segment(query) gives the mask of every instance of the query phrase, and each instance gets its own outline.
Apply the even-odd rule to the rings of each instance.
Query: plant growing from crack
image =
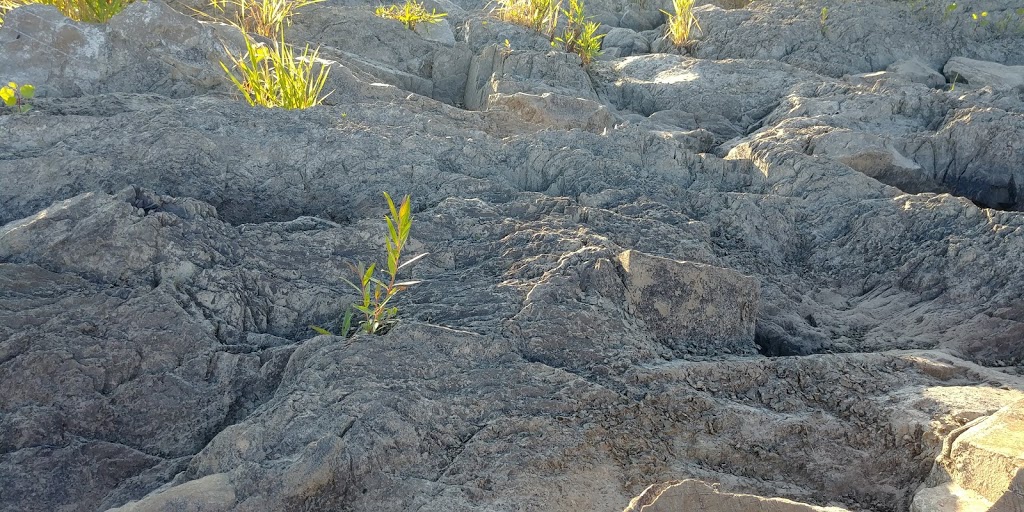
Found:
[[[820,14],[820,24],[821,32],[823,36],[827,35],[827,22],[829,14],[829,10],[828,7],[822,7]]]
[[[561,10],[567,19],[567,25],[562,34],[551,42],[553,47],[560,43],[565,51],[578,54],[584,66],[588,66],[596,56],[601,53],[601,41],[605,35],[596,34],[600,24],[588,21],[584,11],[584,0],[569,0],[569,8]]]
[[[537,32],[548,36],[550,40],[554,40],[556,29],[561,8],[561,0],[497,0],[496,5],[491,12],[502,20],[529,28]]]
[[[278,107],[289,109],[304,109],[320,104],[329,94],[321,96],[329,71],[328,67],[317,63],[319,50],[310,48],[308,43],[298,58],[293,49],[285,43],[283,32],[271,47],[255,43],[247,33],[243,32],[247,53],[242,56],[236,56],[226,49],[237,75],[222,61],[221,68],[251,106]]]
[[[415,0],[407,0],[403,5],[381,6],[377,7],[375,11],[375,15],[382,18],[396,20],[400,22],[409,30],[415,30],[416,25],[420,23],[428,23],[435,24],[440,22],[443,18],[447,16],[447,13],[438,13],[435,8],[428,13],[423,3]]]
[[[660,11],[667,16],[666,29],[666,33],[668,37],[676,47],[682,47],[691,43],[697,34],[695,33],[704,33],[696,16],[693,12],[693,8],[694,0],[673,0],[673,12]]]
[[[10,82],[5,86],[0,89],[0,100],[6,106],[18,113],[26,113],[32,108],[29,102],[34,96],[35,89],[33,85],[29,84],[23,84],[20,86],[14,82]]]
[[[219,11],[230,23],[245,32],[254,33],[272,39],[276,39],[295,13],[297,9],[311,4],[320,3],[324,0],[211,0],[210,6]]]
[[[425,257],[428,253],[422,253],[401,263],[401,254],[407,243],[412,223],[411,204],[411,197],[407,194],[397,208],[391,197],[384,191],[384,196],[388,204],[390,215],[384,215],[388,229],[385,242],[387,257],[387,272],[380,272],[380,277],[376,277],[377,270],[375,262],[367,266],[362,262],[350,266],[360,281],[358,285],[344,278],[341,278],[360,295],[360,302],[354,303],[347,309],[340,321],[337,335],[348,337],[352,328],[352,321],[358,311],[363,317],[355,331],[371,334],[384,334],[397,322],[398,308],[388,305],[396,295],[421,282],[413,280],[399,282],[397,275],[400,270]],[[319,334],[332,335],[330,331],[322,327],[309,326]]]

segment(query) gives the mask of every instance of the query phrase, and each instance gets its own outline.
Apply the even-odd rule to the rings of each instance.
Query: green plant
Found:
[[[820,22],[821,32],[823,36],[827,34],[827,27],[826,23],[828,19],[829,11],[828,7],[822,7],[820,14]]]
[[[78,21],[94,23],[104,23],[129,5],[134,0],[0,0],[0,25],[2,25],[3,17],[7,12],[16,7],[35,3],[55,6],[62,13],[69,18]]]
[[[229,22],[245,32],[255,33],[272,39],[276,39],[295,13],[298,8],[324,1],[322,0],[211,0],[210,5],[224,15]]]
[[[0,100],[8,107],[19,113],[24,113],[30,111],[31,105],[27,102],[34,97],[35,87],[29,84],[24,84],[19,87],[17,83],[13,82],[9,82],[6,86],[0,88]]]
[[[554,39],[561,7],[561,0],[497,0],[496,5],[492,11],[499,19],[526,27],[543,34],[547,35],[550,39]]]
[[[673,14],[663,10],[661,12],[667,16],[666,30],[669,38],[675,46],[680,47],[690,44],[696,35],[694,31],[702,34],[703,31],[696,16],[693,12],[693,8],[694,0],[673,0]]]
[[[250,105],[268,107],[279,107],[287,109],[304,109],[320,104],[329,94],[320,97],[330,71],[328,67],[317,63],[319,49],[311,49],[307,43],[300,57],[296,58],[293,49],[285,43],[283,33],[270,49],[265,45],[254,43],[248,34],[243,32],[246,45],[246,52],[244,56],[237,57],[225,49],[238,76],[222,61],[222,68]]]
[[[354,313],[353,309],[363,314],[363,318],[356,330],[370,334],[383,334],[395,323],[398,313],[398,308],[388,304],[400,292],[420,283],[420,281],[397,281],[397,275],[400,270],[425,257],[427,253],[420,254],[402,263],[401,254],[407,243],[412,223],[411,204],[411,197],[407,194],[397,208],[389,195],[384,191],[384,196],[388,204],[390,215],[385,215],[388,231],[385,242],[387,255],[387,272],[382,274],[383,279],[376,277],[376,264],[371,264],[367,267],[361,262],[351,268],[359,279],[359,285],[341,278],[358,293],[361,299],[359,303],[352,304],[346,311],[340,322],[339,335],[348,337]],[[309,326],[319,334],[332,335],[329,330],[317,326]]]
[[[380,6],[376,8],[375,14],[380,17],[400,21],[408,30],[415,30],[415,26],[419,23],[439,23],[448,13],[438,13],[434,8],[428,13],[423,3],[415,0],[407,0],[402,6],[394,5],[386,7]]]
[[[569,0],[569,9],[562,9],[567,21],[567,25],[560,36],[555,38],[551,45],[558,43],[562,44],[565,51],[578,54],[584,66],[588,66],[593,59],[600,54],[601,40],[605,36],[596,34],[599,27],[598,23],[586,21],[583,0]]]

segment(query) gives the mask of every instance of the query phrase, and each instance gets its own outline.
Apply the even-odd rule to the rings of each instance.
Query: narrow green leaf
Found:
[[[333,336],[333,334],[329,331],[321,327],[313,325],[309,325],[310,328],[319,334],[324,335],[329,335]]]
[[[344,315],[340,333],[344,337],[348,337],[351,329],[351,325],[354,314],[350,306],[346,311],[345,315]]]
[[[357,286],[352,282],[342,277],[342,281],[344,282],[354,289],[357,293],[361,295],[363,291],[361,287]]]
[[[375,269],[375,263],[370,264],[361,277],[363,286],[364,288],[370,283],[373,278],[373,274]]]

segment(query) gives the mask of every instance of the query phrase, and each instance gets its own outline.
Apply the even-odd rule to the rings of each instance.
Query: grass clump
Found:
[[[438,13],[434,8],[428,13],[423,3],[415,0],[407,0],[403,5],[379,6],[375,11],[375,15],[382,18],[396,20],[400,22],[409,30],[415,30],[416,25],[420,23],[430,23],[432,24],[439,23],[448,13]]]
[[[385,241],[387,256],[387,271],[378,277],[376,264],[371,264],[367,267],[361,262],[351,268],[360,281],[358,285],[346,279],[341,278],[360,295],[361,300],[347,308],[338,328],[338,335],[347,337],[352,329],[352,320],[355,315],[354,310],[362,314],[363,318],[358,325],[355,331],[370,334],[384,334],[397,322],[398,308],[388,304],[399,293],[421,281],[397,281],[397,275],[399,271],[424,257],[427,253],[420,254],[402,263],[401,254],[407,244],[412,222],[411,205],[411,197],[407,194],[397,208],[389,195],[385,191],[384,195],[390,211],[390,215],[385,215],[388,231]],[[333,335],[329,330],[317,326],[309,326],[320,334]]]
[[[210,5],[221,13],[228,22],[236,26],[245,32],[254,33],[272,39],[276,39],[295,13],[298,8],[324,1],[322,0],[211,0]]]
[[[561,9],[561,1],[549,0],[498,0],[496,7],[492,8],[492,13],[501,20],[520,25],[546,35],[553,40],[555,36],[555,31]]]
[[[666,31],[668,36],[672,43],[677,47],[683,47],[691,44],[697,34],[703,33],[698,20],[692,9],[693,9],[694,0],[673,0],[673,14],[663,10],[661,11],[667,16]]]
[[[3,19],[7,12],[22,5],[36,4],[53,5],[62,13],[71,20],[93,23],[104,23],[117,14],[134,0],[0,0],[0,25],[4,24]]]
[[[567,21],[567,26],[561,35],[554,40],[553,44],[560,43],[567,52],[575,53],[579,55],[584,66],[589,65],[596,56],[600,54],[601,40],[605,36],[596,34],[600,24],[588,21],[584,11],[584,4],[582,0],[569,0],[569,9],[562,9]]]
[[[288,109],[304,109],[320,104],[328,95],[320,96],[326,82],[330,68],[316,64],[319,53],[318,49],[311,49],[307,43],[300,56],[296,57],[293,48],[286,44],[282,35],[271,47],[253,42],[248,34],[243,33],[246,45],[246,55],[236,56],[227,49],[228,57],[232,62],[234,71],[221,61],[221,66],[231,81],[243,95],[250,105],[272,108],[277,107]]]
[[[30,84],[24,84],[20,86],[14,82],[10,82],[5,86],[0,88],[0,101],[7,107],[18,113],[26,113],[32,108],[29,102],[34,96],[35,90],[34,86]]]

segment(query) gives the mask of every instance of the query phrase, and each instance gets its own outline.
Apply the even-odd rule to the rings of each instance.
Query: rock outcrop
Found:
[[[436,3],[447,23],[419,32],[373,16],[373,5],[354,0],[334,0],[301,8],[287,32],[290,43],[319,45],[333,92],[326,104],[302,111],[254,108],[237,98],[219,63],[242,43],[238,31],[172,3],[136,2],[104,26],[70,22],[48,6],[19,7],[6,15],[0,35],[0,78],[38,86],[29,113],[0,115],[0,511],[596,510],[700,510],[865,511],[1015,510],[1021,506],[1020,414],[1024,387],[1024,97],[1013,73],[1024,64],[1024,38],[1014,31],[1015,2],[990,0],[988,25],[972,24],[969,12],[932,1],[813,5],[797,0],[720,1],[696,7],[703,33],[692,46],[668,49],[661,25],[670,2],[594,0],[586,5],[605,35],[605,53],[585,69],[576,56],[552,48],[550,38],[490,17],[482,2]],[[350,264],[384,259],[383,192],[414,197],[411,253],[431,253],[401,274],[423,282],[398,295],[399,323],[382,336],[316,336],[311,324],[339,332],[338,317],[353,300]]]

